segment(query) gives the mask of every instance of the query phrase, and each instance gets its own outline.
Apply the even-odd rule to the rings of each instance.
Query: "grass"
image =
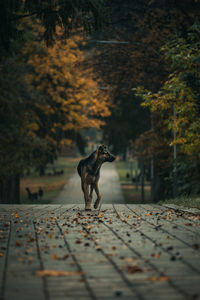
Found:
[[[56,197],[63,187],[67,182],[71,176],[75,171],[79,158],[60,157],[54,162],[53,166],[52,164],[47,165],[46,174],[53,174],[53,168],[58,171],[64,170],[64,175],[55,175],[57,176],[51,175],[39,176],[37,172],[32,171],[30,175],[21,178],[20,186],[21,200],[21,204],[46,204],[50,203]],[[40,186],[44,190],[44,194],[41,200],[29,200],[25,188],[30,187],[31,192],[37,192]]]
[[[135,182],[134,184],[131,179],[132,178],[127,178],[127,173],[131,173],[132,172],[134,178],[135,174],[135,169],[134,171],[135,166],[135,162],[132,163],[132,166],[127,162],[117,160],[115,164],[119,177],[121,186],[125,201],[128,204],[140,204],[142,203],[141,198],[141,185],[139,184],[137,189]],[[145,202],[143,203],[150,203],[150,187],[149,183],[145,182],[144,192],[145,196]]]
[[[173,199],[169,199],[164,201],[160,201],[157,203],[161,205],[166,204],[174,204],[180,206],[191,208],[195,208],[200,209],[200,197],[195,196],[193,197],[179,196],[181,197],[178,197]]]

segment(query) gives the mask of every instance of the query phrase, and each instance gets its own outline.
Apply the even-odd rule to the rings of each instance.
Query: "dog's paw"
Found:
[[[98,203],[95,202],[94,205],[94,209],[97,209],[98,207]]]

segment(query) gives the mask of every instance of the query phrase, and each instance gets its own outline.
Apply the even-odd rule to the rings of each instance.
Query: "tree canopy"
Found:
[[[19,38],[22,32],[18,26],[22,18],[23,19],[32,16],[40,20],[45,29],[43,35],[44,38],[48,44],[52,44],[56,36],[56,27],[59,26],[62,28],[63,37],[66,37],[73,28],[78,28],[83,27],[85,31],[89,32],[92,30],[100,29],[105,19],[105,9],[104,0],[65,0],[24,0],[26,1],[18,0],[13,0],[11,1],[1,1],[0,20],[0,47],[8,49],[10,45],[11,40]]]
[[[9,189],[6,182],[10,180],[9,178],[17,176],[30,167],[37,167],[41,172],[48,162],[53,162],[57,155],[59,149],[65,143],[69,144],[73,140],[80,139],[80,130],[84,128],[94,127],[98,128],[105,122],[102,120],[110,114],[109,107],[108,94],[98,88],[102,84],[93,74],[92,68],[87,68],[85,64],[84,43],[83,39],[77,32],[73,32],[70,38],[65,41],[58,39],[52,47],[47,48],[43,40],[43,33],[45,29],[41,25],[39,20],[33,22],[31,19],[20,24],[21,28],[26,30],[23,41],[17,42],[15,41],[12,46],[15,51],[12,56],[8,57],[1,61],[1,74],[0,79],[1,89],[0,102],[1,100],[0,115],[1,122],[0,124],[1,134],[0,155],[1,165],[0,178],[4,183],[2,187],[0,184],[0,190]],[[6,199],[6,193],[3,192],[0,196]],[[61,33],[61,29],[57,28],[57,34]]]

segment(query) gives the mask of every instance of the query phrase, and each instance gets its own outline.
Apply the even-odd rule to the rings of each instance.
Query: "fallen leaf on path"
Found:
[[[33,238],[31,238],[26,241],[29,243],[34,242],[36,240]]]
[[[148,278],[150,281],[167,281],[169,278],[167,276],[155,277],[157,276],[152,276]]]
[[[192,223],[186,222],[185,225],[188,226],[192,226]]]
[[[0,251],[0,257],[4,256],[3,255],[2,251],[1,253]]]
[[[140,267],[136,266],[126,266],[126,268],[130,274],[133,274],[139,272],[143,272],[143,271]]]
[[[68,271],[54,270],[43,270],[41,271],[37,271],[36,273],[39,277],[54,276],[52,277],[65,276],[69,276],[80,275],[83,273],[81,272]]]
[[[173,250],[173,246],[170,246],[165,249],[167,250]]]
[[[136,260],[136,258],[132,257],[127,257],[123,259],[125,260],[124,261],[128,262],[132,262]]]
[[[199,244],[194,244],[193,247],[196,251],[197,250],[199,249]]]
[[[80,240],[76,240],[76,244],[79,244],[83,242]]]
[[[16,246],[20,246],[21,244],[19,240],[16,240],[16,244],[15,242]]]
[[[160,259],[161,254],[159,253],[158,254],[154,254],[150,255],[153,256],[153,257],[158,259],[159,257]]]
[[[101,218],[105,215],[104,214],[100,214],[96,217]]]
[[[101,247],[99,246],[97,246],[95,247],[97,251],[101,250]]]
[[[21,262],[22,260],[23,262],[23,258],[22,257],[18,257],[17,260]]]

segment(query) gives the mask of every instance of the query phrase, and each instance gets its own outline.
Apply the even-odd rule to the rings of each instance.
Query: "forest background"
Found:
[[[180,194],[191,195],[200,193],[200,78],[200,0],[169,1],[161,0],[117,1],[76,0],[26,1],[15,0],[1,2],[0,29],[1,54],[0,65],[0,133],[0,203],[20,203],[19,189],[20,175],[30,167],[37,168],[42,175],[47,164],[54,161],[64,144],[76,143],[83,154],[87,142],[83,134],[83,128],[96,128],[102,131],[104,140],[112,149],[115,154],[120,154],[125,160],[127,152],[137,159],[141,168],[145,170],[147,177],[151,172],[153,201],[164,199]]]

